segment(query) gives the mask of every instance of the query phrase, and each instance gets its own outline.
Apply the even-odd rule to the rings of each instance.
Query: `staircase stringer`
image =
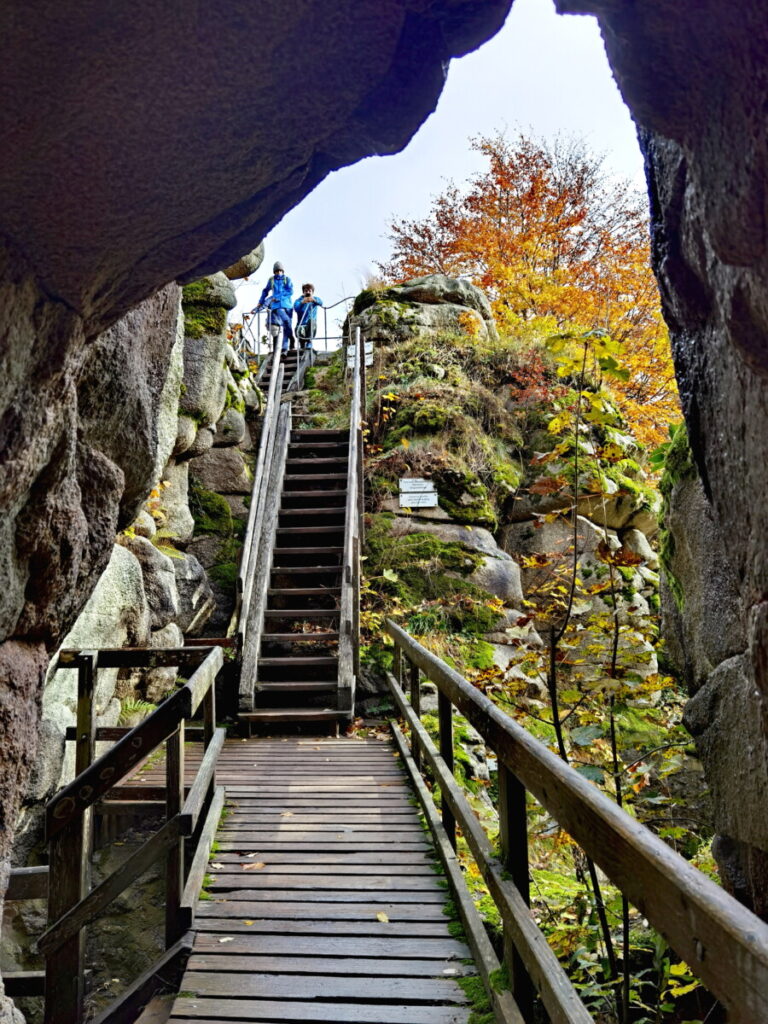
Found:
[[[292,410],[290,401],[285,401],[279,411],[271,456],[269,473],[264,476],[263,494],[259,497],[263,504],[263,511],[259,536],[253,536],[256,547],[255,558],[249,567],[251,578],[251,597],[246,618],[242,625],[242,650],[239,695],[239,706],[241,711],[253,711],[255,704],[255,695],[258,685],[258,662],[270,574],[275,543],[280,499],[285,474],[288,445],[292,426]]]

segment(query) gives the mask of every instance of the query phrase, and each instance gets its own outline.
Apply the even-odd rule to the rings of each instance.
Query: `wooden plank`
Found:
[[[359,902],[361,897],[353,892],[328,889],[298,891],[290,888],[270,890],[231,890],[221,896],[228,902],[253,902],[257,903],[273,901],[298,902],[309,904],[323,903],[328,904],[345,904]],[[366,892],[365,897],[366,903],[386,903],[409,904],[423,906],[430,904],[438,905],[442,908],[445,902],[445,894],[443,890],[436,892],[420,892],[393,890],[385,892]]]
[[[244,900],[238,902],[227,899],[200,900],[196,913],[199,918],[222,917],[249,919],[257,916],[273,920],[320,920],[324,921],[351,920],[369,921],[376,918],[377,913],[383,912],[394,922],[430,920],[440,922],[445,926],[446,919],[441,904],[411,904],[358,902],[342,904],[300,902],[296,900],[280,902],[263,900],[258,902]]]
[[[195,908],[202,905],[198,900],[205,876],[210,851],[224,805],[225,792],[223,787],[218,787],[215,792],[206,816],[206,820],[198,840],[197,846],[191,862],[181,901],[181,905],[184,911],[184,917],[189,921],[190,927],[194,922]]]
[[[436,880],[420,876],[410,878],[407,874],[395,876],[373,875],[356,875],[348,876],[339,874],[321,875],[308,875],[283,873],[278,870],[269,873],[265,869],[261,871],[241,872],[236,875],[227,875],[223,872],[217,872],[210,884],[212,892],[219,888],[241,888],[260,889],[273,886],[290,887],[296,890],[315,889],[330,886],[337,890],[346,890],[364,892],[371,890],[382,892],[390,890],[407,891],[438,891],[439,887]]]
[[[166,949],[175,944],[186,930],[181,911],[184,883],[184,849],[180,834],[188,835],[192,834],[191,821],[180,814],[184,800],[184,722],[168,740],[166,747],[166,809],[167,823],[177,822],[176,835],[166,848],[165,934]]]
[[[46,971],[38,970],[30,971],[16,971],[10,972],[4,971],[2,977],[5,995],[11,998],[33,997],[44,996]]]
[[[185,976],[185,984],[200,996],[239,997],[301,1000],[356,999],[361,998],[360,983],[357,979],[349,979],[333,975],[312,974],[295,976],[270,973],[246,975],[242,973],[226,974],[191,969]],[[455,981],[448,978],[385,978],[369,977],[365,983],[364,997],[368,1001],[380,1000],[419,1003],[467,1004],[468,998]]]
[[[726,1007],[734,1021],[768,1020],[768,926],[722,890],[544,746],[459,675],[408,636],[401,628],[387,619],[386,630],[459,709],[509,769],[569,833],[670,944],[706,986]]]
[[[441,939],[447,935],[447,920],[427,922],[418,921],[382,922],[376,919],[376,912],[371,912],[367,920],[313,920],[307,919],[295,920],[283,919],[199,918],[197,929],[199,934],[218,934],[233,935],[243,933],[258,935],[292,935],[314,937],[318,940],[318,950],[322,949],[322,940],[328,936],[358,936],[366,938],[385,937],[389,939],[420,938]]]
[[[80,814],[64,824],[49,842],[50,879],[48,909],[48,931],[61,925],[85,897],[85,883],[89,847],[86,815]],[[52,955],[45,947],[42,940],[38,940],[38,947],[46,959],[44,1019],[46,1024],[69,1024],[82,1018],[83,1005],[84,935],[78,924]]]
[[[460,918],[488,997],[495,1009],[497,1021],[507,1024],[525,1024],[524,1018],[511,993],[497,990],[493,980],[501,966],[488,937],[485,927],[467,887],[455,852],[455,831],[453,837],[448,833],[438,815],[432,798],[409,752],[406,740],[396,723],[392,722],[391,726],[395,741],[408,768],[424,814],[434,834],[439,855],[453,892]],[[390,685],[397,685],[392,677]],[[452,815],[451,820],[455,828],[455,819]]]
[[[232,955],[217,953],[206,954],[195,953],[195,970],[215,970],[231,972],[267,972],[299,974],[321,973],[326,976],[338,974],[368,978],[376,976],[397,977],[453,977],[474,974],[474,967],[457,961],[414,960],[382,958],[355,959],[347,957],[337,958],[318,956],[294,957],[286,956]]]
[[[351,844],[360,843],[381,843],[385,837],[387,842],[408,845],[412,844],[421,845],[425,840],[424,833],[420,828],[410,832],[358,832],[350,828],[340,832],[318,833],[314,831],[300,832],[296,831],[286,832],[257,832],[241,830],[234,830],[223,833],[221,837],[224,842],[254,843],[258,845],[275,842],[331,846],[339,842]]]
[[[197,775],[194,782],[187,795],[181,810],[182,820],[181,826],[187,835],[191,835],[197,827],[198,819],[205,805],[211,783],[215,776],[217,759],[223,747],[226,736],[226,728],[220,728],[215,731],[213,739],[207,749],[198,769]]]
[[[223,650],[219,647],[215,647],[209,651],[201,665],[195,671],[188,681],[185,687],[190,693],[190,711],[184,716],[188,718],[192,717],[198,709],[208,691],[214,684],[216,678],[224,663]]]
[[[250,1001],[200,997],[200,998],[179,998],[174,1002],[170,1020],[183,1023],[193,1021],[197,1024],[216,1024],[224,1020],[259,1022],[263,1024],[313,1022],[334,1022],[338,1024],[422,1024],[467,1024],[470,1012],[466,1007],[380,1005],[376,1004],[290,1001],[284,1002],[265,1000]]]
[[[197,667],[207,655],[207,640],[205,648],[189,646],[178,648],[99,648],[99,664],[101,668],[143,668],[176,667],[184,669]],[[62,649],[58,656],[58,668],[76,667],[78,658],[82,652],[78,649]]]
[[[425,959],[465,959],[471,956],[469,949],[463,942],[449,938],[386,938],[355,936],[325,936],[322,941],[321,949],[325,956],[386,957]],[[242,934],[235,932],[226,946],[227,954],[240,951],[267,954],[309,955],[318,951],[318,939],[310,935]],[[216,933],[199,933],[195,940],[195,950],[222,950],[221,935]]]
[[[272,854],[270,858],[271,864],[303,864],[326,865],[335,867],[345,865],[385,865],[389,866],[404,865],[424,864],[424,851],[418,850],[408,852],[381,850],[371,853],[360,852],[346,853],[331,853],[324,851],[297,851],[289,848],[286,852]],[[248,859],[243,854],[218,851],[216,858],[217,863],[249,863]]]
[[[47,865],[32,867],[12,868],[9,877],[8,887],[4,897],[5,902],[32,899],[48,899],[49,869]]]

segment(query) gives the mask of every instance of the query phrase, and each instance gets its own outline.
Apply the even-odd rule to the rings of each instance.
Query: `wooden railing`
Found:
[[[526,731],[473,686],[389,619],[384,627],[395,643],[394,673],[389,676],[391,691],[410,729],[413,761],[427,764],[440,790],[443,824],[455,847],[457,822],[502,917],[514,995],[526,1022],[531,1020],[534,989],[554,1024],[586,1024],[592,1019],[530,915],[526,792],[530,793],[572,837],[670,945],[727,1011],[729,1024],[753,1024],[768,1021],[768,926],[697,870]],[[498,758],[500,857],[495,851],[453,775],[453,708],[457,709],[480,734]],[[420,722],[420,678],[422,673],[438,687],[439,751]],[[401,686],[405,674],[410,688],[410,704]]]
[[[265,409],[262,418],[261,433],[254,474],[252,496],[237,581],[237,603],[233,619],[238,625],[238,632],[241,643],[247,619],[252,593],[253,577],[249,570],[259,554],[267,489],[265,485],[272,463],[284,370],[282,366],[271,376]]]
[[[122,892],[160,858],[165,860],[166,887],[165,952],[123,995],[98,1018],[98,1024],[131,1019],[130,1011],[146,1003],[156,988],[159,974],[192,947],[186,934],[194,921],[194,908],[201,889],[210,848],[223,805],[224,789],[216,786],[215,767],[226,733],[215,725],[215,681],[224,661],[221,648],[121,649],[59,652],[59,666],[78,670],[75,779],[50,801],[46,810],[46,829],[49,846],[49,897],[48,928],[37,943],[45,958],[45,1024],[80,1024],[83,1014],[84,930]],[[90,876],[94,810],[106,797],[140,792],[117,784],[164,743],[166,772],[164,824],[111,875],[91,889]],[[122,736],[108,752],[93,760],[97,731],[94,724],[93,703],[97,671],[106,668],[139,668],[161,665],[192,672],[187,682],[159,705],[145,720]],[[185,724],[201,709],[203,755],[194,780],[187,789],[184,776]]]
[[[359,674],[359,608],[361,547],[363,540],[363,451],[362,424],[365,414],[365,361],[362,349],[360,327],[354,328],[355,350],[349,423],[349,446],[343,561],[340,606],[338,688],[339,710],[352,717],[354,708],[356,678]]]
[[[272,563],[289,440],[292,427],[292,409],[290,401],[278,402],[274,429],[260,490],[254,484],[253,503],[259,503],[259,514],[253,532],[251,557],[247,568],[246,587],[248,598],[240,618],[242,646],[239,692],[239,706],[241,711],[252,711],[258,684],[257,667]]]

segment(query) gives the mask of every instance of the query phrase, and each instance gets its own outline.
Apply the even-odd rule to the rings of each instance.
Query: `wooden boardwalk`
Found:
[[[199,901],[194,950],[171,1012],[170,1021],[209,1024],[222,1021],[275,1022],[365,1022],[369,1024],[467,1024],[470,1010],[456,976],[473,973],[466,944],[451,936],[444,908],[447,895],[435,870],[432,851],[391,744],[379,740],[304,738],[228,740],[219,762],[217,782],[225,785],[229,810],[220,828],[210,867],[209,898]]]

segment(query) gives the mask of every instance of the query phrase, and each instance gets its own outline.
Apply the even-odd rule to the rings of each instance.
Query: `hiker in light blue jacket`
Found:
[[[273,276],[269,278],[263,290],[257,306],[252,312],[256,312],[261,309],[268,308],[267,326],[271,327],[275,325],[282,329],[283,336],[282,343],[282,353],[287,352],[289,345],[292,350],[295,346],[295,339],[292,326],[292,305],[293,285],[291,280],[285,273],[283,265],[279,262],[275,262],[273,269]],[[275,347],[278,347],[276,338]]]
[[[314,285],[306,282],[302,287],[302,296],[294,303],[293,308],[297,316],[297,334],[301,348],[312,348],[312,342],[317,332],[317,308],[323,305],[322,300],[314,295]]]

